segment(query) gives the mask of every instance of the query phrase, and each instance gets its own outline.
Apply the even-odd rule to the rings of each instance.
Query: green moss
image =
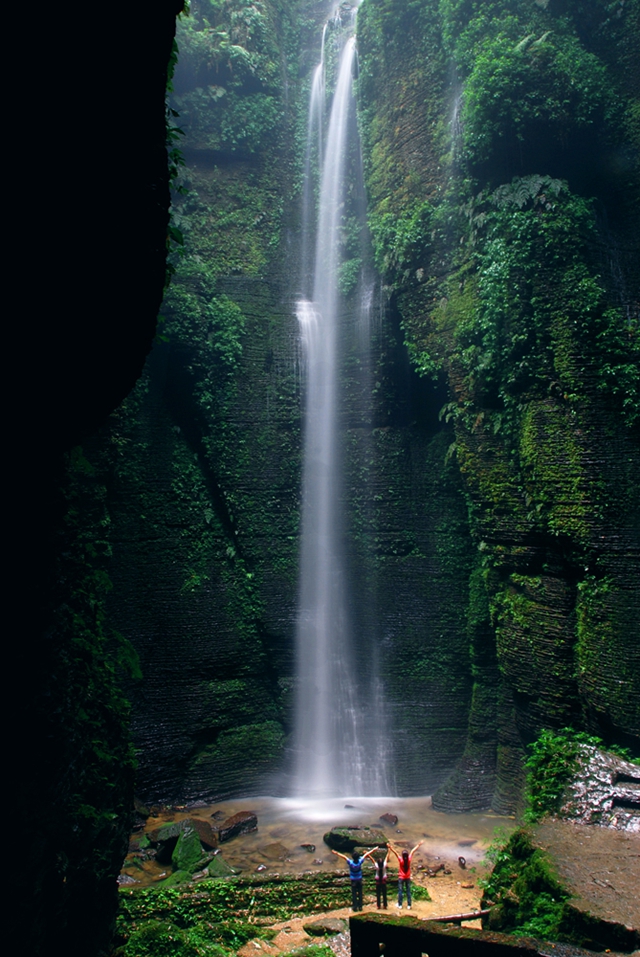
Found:
[[[274,933],[263,925],[289,919],[296,915],[333,910],[344,905],[350,897],[348,878],[322,873],[299,878],[239,879],[203,881],[174,888],[163,885],[143,890],[121,890],[118,929],[121,939],[127,940],[125,954],[138,956],[134,949],[138,935],[168,934],[167,925],[175,929],[174,936],[184,944],[200,948],[205,941],[235,950],[247,940],[257,937],[269,938]],[[196,950],[198,957],[206,957],[208,950]],[[162,929],[154,930],[160,922]]]
[[[202,859],[203,855],[199,836],[193,827],[186,827],[181,830],[171,860],[174,873],[178,871],[193,871],[198,864]]]
[[[231,791],[240,791],[246,781],[246,769],[250,768],[253,776],[260,776],[276,769],[281,758],[285,740],[284,732],[280,723],[275,721],[266,721],[262,723],[236,727],[220,732],[214,744],[208,745],[199,751],[192,764],[191,770],[197,772],[198,778],[224,779]],[[237,760],[241,754],[242,761]]]
[[[492,873],[483,884],[483,902],[490,899],[494,905],[492,912],[492,926],[510,933],[535,936],[544,939],[559,940],[570,940],[570,935],[565,931],[568,915],[566,904],[570,895],[560,884],[547,857],[532,842],[531,834],[523,829],[517,829],[505,844],[501,839],[490,851],[489,858],[493,863]]]

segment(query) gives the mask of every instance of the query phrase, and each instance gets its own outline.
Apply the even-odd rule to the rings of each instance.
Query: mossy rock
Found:
[[[162,882],[162,886],[170,886],[190,881],[192,876],[190,871],[182,870],[176,870]]]
[[[343,852],[352,852],[356,847],[371,848],[377,845],[387,845],[387,838],[381,830],[362,825],[355,827],[335,827],[324,835],[323,840],[331,849]]]
[[[194,828],[187,826],[180,832],[171,860],[174,871],[183,871],[193,872],[202,860],[203,854],[199,836]]]
[[[216,855],[210,862],[207,869],[209,877],[219,879],[234,876],[236,872],[220,855]]]

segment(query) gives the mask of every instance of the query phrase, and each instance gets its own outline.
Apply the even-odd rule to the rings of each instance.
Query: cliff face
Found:
[[[130,687],[140,795],[152,802],[286,788],[287,742],[292,727],[295,622],[298,580],[303,376],[295,307],[300,271],[300,177],[308,88],[326,12],[266,2],[257,12],[238,2],[213,15],[196,6],[177,31],[180,54],[172,101],[184,132],[183,194],[175,197],[172,220],[185,239],[162,310],[161,336],[139,385],[114,418],[103,439],[115,454],[107,485],[112,534],[110,623],[137,648],[143,679]],[[359,352],[352,307],[343,319],[342,434],[348,575],[354,597],[350,611],[363,670],[376,654],[388,689],[398,785],[407,793],[429,791],[448,774],[465,741],[471,680],[464,619],[470,546],[461,482],[444,458],[449,441],[436,420],[442,395],[410,371],[395,314],[375,324],[371,355]],[[375,399],[367,405],[361,397],[373,387]],[[228,42],[237,48],[229,60]]]
[[[414,363],[425,375],[446,375],[451,400],[443,412],[455,423],[457,461],[464,482],[476,557],[470,605],[474,652],[484,661],[477,671],[466,752],[457,771],[435,796],[436,807],[449,810],[472,805],[497,756],[495,808],[508,808],[517,797],[521,748],[546,726],[584,725],[602,736],[637,743],[640,724],[638,609],[638,510],[635,475],[638,463],[638,245],[632,223],[638,209],[637,131],[638,75],[629,55],[638,26],[636,7],[593,5],[587,18],[580,3],[442,3],[421,9],[422,27],[410,44],[401,17],[412,15],[406,3],[377,7],[365,1],[359,19],[361,86],[372,225],[379,265],[391,286]],[[487,747],[486,732],[494,727],[497,734]]]

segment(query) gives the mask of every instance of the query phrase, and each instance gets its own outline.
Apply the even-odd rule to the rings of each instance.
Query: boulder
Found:
[[[398,817],[394,814],[388,812],[380,816],[379,820],[384,823],[394,827],[398,824]]]
[[[174,871],[182,871],[193,872],[199,865],[203,857],[203,853],[198,833],[192,826],[188,825],[181,830],[171,857],[171,861]]]
[[[238,835],[252,832],[257,830],[258,822],[256,812],[244,811],[236,814],[224,821],[217,830],[218,841],[221,843],[225,842]]]
[[[207,850],[215,849],[217,845],[217,837],[216,833],[209,823],[195,818],[186,818],[177,822],[172,822],[147,833],[147,844],[157,848],[157,858],[160,863],[167,863],[171,862],[177,844],[182,833],[187,829],[197,834],[201,847]],[[139,843],[143,847],[142,838]]]
[[[346,932],[347,926],[347,922],[338,918],[327,917],[322,918],[303,924],[303,928],[308,935],[315,936],[334,936],[338,934]]]
[[[278,860],[283,861],[287,858],[290,852],[285,846],[280,843],[273,843],[263,847],[260,852],[269,860],[274,861]]]
[[[174,838],[177,839],[186,821],[172,822],[148,832],[148,839],[154,844],[158,844],[165,843]]]
[[[598,825],[632,833],[640,833],[640,767],[613,754],[585,744],[580,744],[576,771],[566,788],[558,816],[577,824]]]
[[[357,847],[371,848],[377,845],[387,845],[387,839],[384,833],[378,829],[363,825],[335,827],[324,835],[323,840],[330,848],[342,852],[351,852]]]
[[[188,820],[197,833],[204,848],[214,850],[217,846],[217,834],[208,822],[197,818],[193,818]]]

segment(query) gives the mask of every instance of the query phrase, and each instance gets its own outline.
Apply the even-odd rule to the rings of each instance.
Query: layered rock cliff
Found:
[[[517,800],[522,749],[544,726],[583,725],[607,738],[638,743],[640,709],[638,611],[638,363],[637,126],[638,73],[631,52],[638,28],[637,6],[593,4],[587,16],[581,3],[545,3],[467,3],[363,5],[359,20],[360,77],[372,226],[379,266],[391,288],[413,362],[425,375],[446,376],[451,401],[442,412],[455,426],[455,455],[464,484],[475,555],[469,619],[473,652],[478,656],[466,751],[456,772],[438,792],[434,803],[443,810],[474,806],[480,789],[496,808],[509,808]],[[407,31],[409,17],[421,27]]]

